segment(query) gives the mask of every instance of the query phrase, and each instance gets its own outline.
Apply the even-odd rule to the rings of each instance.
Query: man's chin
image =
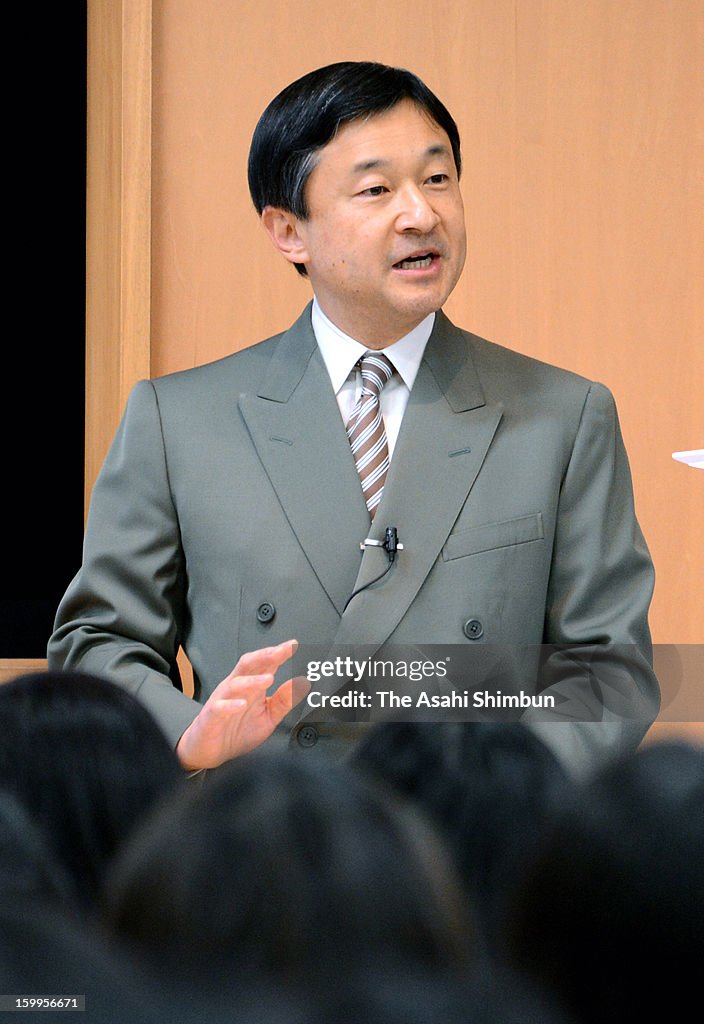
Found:
[[[427,294],[413,297],[397,305],[397,311],[399,320],[411,325],[405,333],[411,330],[429,315],[439,310],[448,296],[444,292],[440,294]]]

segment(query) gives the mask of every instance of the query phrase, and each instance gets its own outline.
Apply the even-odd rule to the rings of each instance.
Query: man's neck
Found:
[[[365,348],[374,351],[379,351],[387,348],[408,335],[431,314],[424,314],[418,319],[413,319],[403,324],[398,324],[392,327],[387,324],[377,326],[370,323],[364,323],[360,320],[348,324],[344,318],[330,314],[316,294],[314,299],[319,311],[327,320],[332,329],[357,342]]]

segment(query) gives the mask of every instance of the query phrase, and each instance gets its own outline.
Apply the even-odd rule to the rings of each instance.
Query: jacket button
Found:
[[[463,631],[466,637],[471,640],[479,640],[483,635],[484,631],[481,621],[475,618],[467,620],[464,624]]]
[[[311,747],[317,744],[319,738],[317,729],[311,725],[307,725],[300,728],[297,734],[297,740],[300,746],[305,747]]]
[[[261,623],[268,623],[272,621],[276,614],[275,606],[269,602],[264,602],[258,607],[256,615],[257,615],[257,620]]]

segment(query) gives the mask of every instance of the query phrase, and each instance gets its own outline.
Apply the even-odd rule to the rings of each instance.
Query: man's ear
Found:
[[[299,220],[292,212],[277,207],[267,206],[262,211],[261,220],[275,247],[289,262],[296,264],[304,264],[308,259],[308,253],[305,243],[298,230]]]

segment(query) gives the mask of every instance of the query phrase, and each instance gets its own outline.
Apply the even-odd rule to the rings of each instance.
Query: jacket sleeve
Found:
[[[102,676],[126,687],[143,701],[174,745],[201,708],[181,692],[176,660],[185,605],[185,566],[176,511],[173,505],[156,392],[150,381],[140,381],[131,392],[122,421],[93,490],[85,534],[82,567],[69,586],[59,607],[48,647],[49,669],[70,668]]]
[[[654,584],[653,566],[635,514],[631,475],[613,398],[604,385],[592,384],[587,394],[569,462],[561,488],[544,628],[545,654],[541,681],[544,693],[555,695],[557,705],[552,713],[528,711],[527,718],[538,733],[580,773],[595,767],[608,757],[635,749],[659,711],[659,687],[652,668],[652,649],[647,617]]]

